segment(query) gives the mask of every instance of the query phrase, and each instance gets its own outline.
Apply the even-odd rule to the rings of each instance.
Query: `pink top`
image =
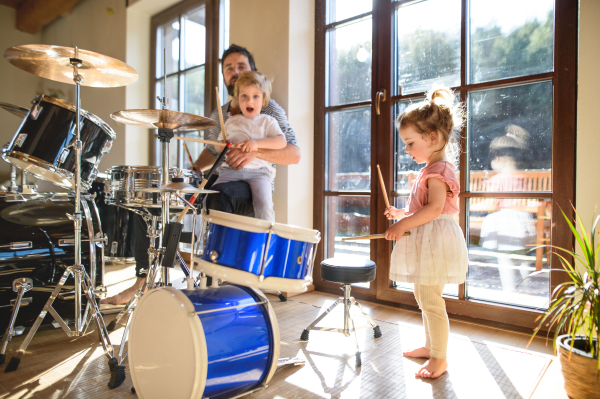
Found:
[[[413,185],[406,209],[406,215],[409,216],[413,214],[428,203],[428,179],[433,177],[445,182],[449,187],[451,191],[447,192],[445,204],[441,214],[459,214],[459,208],[458,206],[459,184],[457,177],[454,171],[457,168],[452,164],[446,161],[439,161],[423,168],[413,183]]]

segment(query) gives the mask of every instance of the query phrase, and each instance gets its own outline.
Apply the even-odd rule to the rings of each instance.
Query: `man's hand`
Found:
[[[249,163],[256,158],[256,152],[247,153],[238,148],[233,148],[229,150],[229,151],[225,162],[233,169],[239,170],[245,167]]]
[[[249,140],[246,140],[238,144],[237,147],[238,148],[247,153],[252,152],[257,150],[258,146],[257,140],[251,140],[253,139]]]

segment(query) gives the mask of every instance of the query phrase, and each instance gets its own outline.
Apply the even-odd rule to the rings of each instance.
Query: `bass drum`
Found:
[[[32,278],[34,287],[24,294],[24,298],[31,297],[32,301],[29,305],[20,307],[15,326],[31,326],[44,307],[67,267],[74,265],[74,224],[66,215],[74,213],[74,195],[48,193],[28,196],[6,194],[0,196],[0,223],[3,227],[0,231],[0,331],[5,331],[8,326],[12,310],[9,302],[17,297],[12,288],[12,281],[18,278]],[[93,238],[102,236],[98,212],[91,195],[81,195],[82,229],[82,262],[95,288],[103,284],[104,275],[103,252],[102,244],[96,244]],[[57,298],[52,306],[64,320],[73,319],[75,312],[74,299],[63,300]],[[66,294],[74,292],[74,279],[72,275],[65,282],[62,292]],[[48,315],[44,319],[44,323],[50,323],[55,319]],[[85,295],[82,295],[82,306],[86,303]]]

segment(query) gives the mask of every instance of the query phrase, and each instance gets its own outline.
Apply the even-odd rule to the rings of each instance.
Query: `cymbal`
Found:
[[[8,103],[0,102],[0,107],[10,113],[19,117],[24,118],[26,117],[29,111],[29,109]]]
[[[64,83],[75,84],[73,80],[73,68],[68,59],[75,57],[75,48],[50,45],[35,44],[11,47],[4,52],[4,57],[13,65],[29,73],[52,80]],[[82,60],[82,66],[78,68],[78,72],[83,78],[82,86],[103,87],[115,87],[124,86],[135,82],[138,78],[137,72],[130,66],[119,60],[87,50],[78,49],[78,59]]]
[[[215,126],[216,122],[209,118],[193,114],[175,111],[152,109],[132,109],[119,111],[110,115],[112,119],[120,123],[139,126],[144,126],[152,129],[163,128],[175,130],[201,130]]]

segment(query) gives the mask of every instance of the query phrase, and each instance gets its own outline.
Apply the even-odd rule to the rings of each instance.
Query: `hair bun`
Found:
[[[442,104],[451,107],[454,101],[454,97],[452,93],[448,89],[444,88],[431,89],[427,94],[427,97],[431,104],[442,105]]]

